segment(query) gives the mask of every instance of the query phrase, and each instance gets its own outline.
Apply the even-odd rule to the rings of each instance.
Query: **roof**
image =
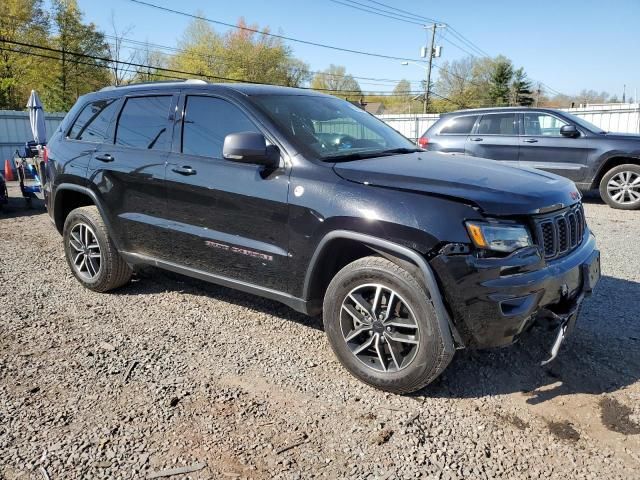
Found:
[[[448,112],[441,114],[441,117],[453,115],[465,114],[470,113],[479,113],[477,114],[487,113],[506,112],[527,110],[547,112],[551,113],[555,113],[560,112],[560,110],[551,108],[539,107],[515,106],[510,107],[492,107],[472,109],[465,109]]]
[[[219,90],[233,90],[237,92],[248,96],[255,95],[303,95],[326,96],[328,95],[309,89],[262,84],[236,83],[211,83],[196,79],[190,79],[183,81],[167,81],[149,82],[118,86],[111,86],[103,88],[98,92],[126,92],[132,90],[145,90],[166,89],[178,87],[182,89],[186,88]]]

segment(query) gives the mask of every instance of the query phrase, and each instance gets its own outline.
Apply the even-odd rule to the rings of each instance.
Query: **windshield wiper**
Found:
[[[357,152],[346,154],[328,156],[323,158],[324,161],[336,161],[334,162],[357,160],[394,155],[397,154],[405,154],[423,151],[420,149],[402,147],[404,148],[399,148],[368,152]]]
[[[424,150],[418,148],[414,148],[400,147],[402,148],[398,148],[385,150],[381,153],[400,154],[406,154],[420,152]]]

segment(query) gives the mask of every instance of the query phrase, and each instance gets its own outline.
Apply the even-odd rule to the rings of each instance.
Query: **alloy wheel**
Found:
[[[367,284],[356,287],[345,298],[342,303],[340,317],[340,325],[344,339],[351,353],[366,366],[378,372],[396,372],[405,368],[414,360],[419,344],[419,326],[411,309],[405,300],[394,290],[381,284]]]
[[[79,276],[86,280],[92,280],[99,274],[102,263],[102,256],[99,244],[95,233],[91,227],[84,223],[77,223],[70,232],[69,241],[71,259],[75,270]]]
[[[616,203],[624,205],[631,204],[640,201],[640,174],[632,171],[622,171],[613,176],[607,183],[607,191],[611,199]]]

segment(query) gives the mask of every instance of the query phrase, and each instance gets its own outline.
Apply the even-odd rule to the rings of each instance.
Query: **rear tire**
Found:
[[[329,285],[324,298],[323,313],[325,330],[332,348],[341,364],[354,376],[371,386],[394,393],[407,393],[419,390],[437,378],[448,365],[454,355],[446,353],[444,336],[450,333],[441,331],[428,293],[420,281],[410,273],[394,263],[382,257],[370,256],[352,262],[337,273]]]
[[[601,197],[611,208],[626,210],[635,210],[640,209],[640,165],[630,164],[625,164],[613,168],[605,173],[600,183],[599,188]]]
[[[128,283],[133,271],[118,253],[108,233],[102,217],[94,205],[77,208],[70,212],[65,221],[63,229],[63,238],[66,259],[73,274],[84,287],[97,292],[107,292]]]

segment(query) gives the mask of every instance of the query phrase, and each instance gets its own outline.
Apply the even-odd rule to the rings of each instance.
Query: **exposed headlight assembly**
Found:
[[[500,252],[510,253],[518,249],[533,245],[532,240],[527,229],[521,225],[511,225],[469,221],[466,225],[469,235],[475,246],[478,248]]]

